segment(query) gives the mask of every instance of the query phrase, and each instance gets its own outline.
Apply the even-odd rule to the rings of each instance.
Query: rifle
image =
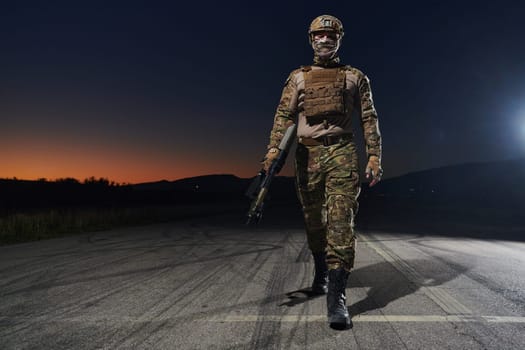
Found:
[[[246,224],[250,224],[257,223],[261,220],[264,203],[265,198],[268,192],[271,182],[276,175],[282,168],[285,162],[290,148],[294,140],[297,125],[293,123],[286,131],[278,147],[280,151],[276,159],[273,160],[267,172],[262,168],[250,185],[245,194],[248,197],[253,200],[247,215],[248,219]]]

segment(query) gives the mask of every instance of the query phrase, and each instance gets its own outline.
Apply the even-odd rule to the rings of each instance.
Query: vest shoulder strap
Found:
[[[307,66],[301,66],[301,70],[304,72],[312,71],[310,70],[312,69],[310,65],[305,65]]]

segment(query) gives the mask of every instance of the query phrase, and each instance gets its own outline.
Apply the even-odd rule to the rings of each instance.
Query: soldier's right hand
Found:
[[[277,147],[273,147],[269,149],[267,153],[261,162],[263,168],[267,173],[272,163],[278,156],[280,152],[280,151]]]
[[[369,187],[371,187],[378,183],[381,179],[383,172],[380,159],[377,156],[371,155],[368,162],[365,173],[366,173],[366,177],[368,180],[371,176],[373,178],[369,184]]]

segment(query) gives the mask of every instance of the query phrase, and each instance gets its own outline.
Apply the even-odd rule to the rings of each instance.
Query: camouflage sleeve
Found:
[[[363,75],[358,84],[360,98],[361,122],[364,134],[364,140],[365,138],[367,156],[375,155],[381,159],[382,148],[381,143],[381,135],[378,123],[378,116],[373,103],[371,87],[370,86],[370,82],[367,76]]]
[[[293,71],[286,80],[275,115],[272,129],[270,135],[270,141],[266,149],[269,149],[278,146],[283,137],[285,132],[289,126],[295,123],[295,119],[297,110],[297,104],[298,94],[297,87],[293,79]]]

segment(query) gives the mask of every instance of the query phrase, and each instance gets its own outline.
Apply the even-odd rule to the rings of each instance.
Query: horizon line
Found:
[[[89,176],[80,181],[78,178],[68,176],[53,178],[40,177],[32,179],[23,178],[19,178],[15,176],[9,177],[0,177],[0,180],[31,181],[35,182],[39,181],[46,182],[57,182],[67,180],[83,183],[91,181],[99,181],[106,182],[117,185],[136,185],[148,183],[167,182],[173,182],[188,179],[210,176],[232,176],[241,179],[251,179],[258,175],[256,174],[250,177],[243,177],[230,173],[213,173],[209,174],[205,174],[178,178],[170,180],[166,179],[167,178],[156,180],[147,180],[140,182],[126,182],[128,181],[119,182],[106,177],[101,177]],[[440,166],[418,170],[408,171],[398,175],[383,178],[382,180],[384,180],[396,178],[411,174],[428,171],[452,167],[466,165],[482,164],[498,162],[515,161],[525,161],[525,157],[521,157],[501,160],[477,161],[473,161]],[[277,177],[296,177],[293,173],[292,175],[277,175]]]

